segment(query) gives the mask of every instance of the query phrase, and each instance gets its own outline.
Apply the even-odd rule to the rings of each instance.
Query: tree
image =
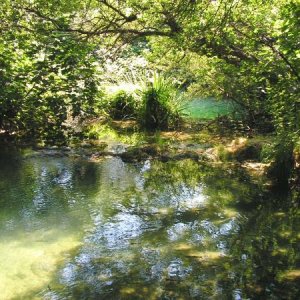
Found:
[[[50,32],[46,37],[41,23],[35,21],[31,30],[18,25],[20,19],[16,19],[17,27],[2,27],[3,33],[0,40],[1,87],[0,98],[0,128],[10,133],[16,131],[23,136],[29,136],[33,138],[45,139],[52,142],[64,140],[67,134],[66,120],[78,116],[91,115],[95,109],[97,98],[99,94],[97,83],[94,49],[71,34],[62,34],[58,32]],[[13,23],[14,17],[22,17],[21,11],[7,9],[6,14],[12,20],[5,19]]]
[[[255,0],[226,1],[194,0],[187,1],[179,0],[140,1],[134,0],[119,1],[115,0],[63,1],[58,2],[7,0],[6,4],[9,16],[2,25],[3,30],[8,27],[19,33],[25,32],[42,36],[60,35],[73,40],[81,39],[85,45],[97,45],[108,49],[118,49],[120,46],[142,40],[147,42],[157,62],[160,55],[156,54],[154,45],[160,44],[157,50],[161,53],[173,52],[174,56],[181,57],[192,57],[201,61],[197,70],[192,70],[186,63],[185,67],[191,79],[185,81],[185,88],[195,82],[207,93],[233,99],[241,103],[247,109],[249,125],[253,126],[262,119],[273,122],[279,132],[290,132],[293,140],[297,140],[299,125],[299,28],[299,5],[295,0],[267,1],[263,2]],[[184,82],[183,77],[178,80]]]

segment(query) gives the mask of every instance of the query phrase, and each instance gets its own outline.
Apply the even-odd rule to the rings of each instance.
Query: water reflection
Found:
[[[65,299],[296,299],[299,294],[300,263],[299,256],[299,242],[300,216],[296,197],[292,198],[286,194],[276,195],[253,183],[243,170],[199,165],[189,160],[165,163],[150,161],[135,165],[125,164],[115,157],[98,163],[62,158],[39,158],[18,159],[13,173],[3,159],[0,171],[1,208],[0,213],[0,287],[3,299],[26,298]]]

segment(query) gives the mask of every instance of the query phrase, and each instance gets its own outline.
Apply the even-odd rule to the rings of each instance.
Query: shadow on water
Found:
[[[6,280],[1,289],[5,299],[23,298],[62,299],[295,299],[299,296],[300,262],[299,258],[300,220],[297,198],[285,193],[271,193],[262,185],[255,184],[245,172],[235,167],[201,165],[189,160],[164,163],[150,160],[140,164],[125,164],[115,157],[98,163],[62,158],[37,158],[18,159],[13,173],[9,171],[10,159],[2,160],[0,172],[0,188],[1,192],[0,231],[1,235],[0,252],[1,262],[0,278]]]

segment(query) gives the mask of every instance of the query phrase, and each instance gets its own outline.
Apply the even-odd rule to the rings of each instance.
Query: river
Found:
[[[0,299],[186,299],[299,299],[300,257],[300,216],[297,199],[287,192],[269,191],[263,179],[259,180],[253,178],[240,168],[221,165],[200,164],[189,160],[162,162],[151,159],[141,163],[129,164],[116,157],[93,162],[77,158],[35,155],[27,156],[17,151],[7,150],[0,154]]]

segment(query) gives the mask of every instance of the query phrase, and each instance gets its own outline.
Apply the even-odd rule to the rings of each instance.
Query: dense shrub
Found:
[[[135,118],[137,115],[137,104],[135,98],[130,94],[124,91],[120,91],[115,95],[114,95],[111,102],[110,103],[109,113],[112,118],[117,120]]]
[[[141,124],[144,128],[148,130],[165,129],[175,127],[180,124],[182,119],[183,103],[182,98],[179,93],[169,81],[159,76],[155,76],[153,82],[145,88],[142,92],[142,102],[143,104],[139,116],[139,120]]]
[[[0,37],[0,131],[4,131],[8,134],[14,133],[23,138],[34,140],[42,140],[48,143],[60,143],[64,141],[72,130],[68,124],[76,117],[84,118],[91,116],[95,113],[96,103],[100,94],[97,84],[96,69],[94,63],[95,59],[91,53],[91,48],[75,40],[71,36],[65,37],[53,33],[46,38],[38,36],[21,36],[13,43],[8,43],[9,35]]]

